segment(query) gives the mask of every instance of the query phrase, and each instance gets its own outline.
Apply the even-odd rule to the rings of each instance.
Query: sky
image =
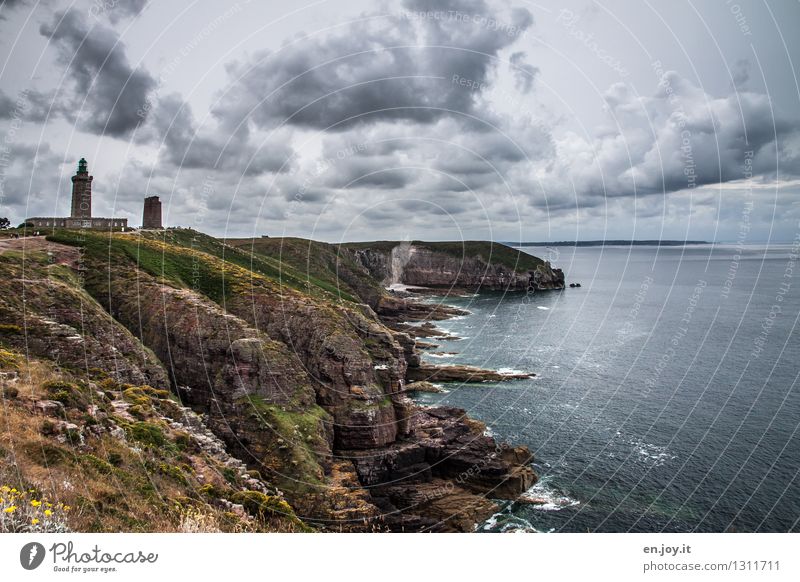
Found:
[[[536,241],[610,239],[685,239],[747,243],[790,242],[800,236],[800,37],[800,3],[739,0],[696,2],[444,0],[310,0],[149,2],[145,0],[6,0],[0,2],[0,211],[16,224],[32,216],[67,216],[76,161],[85,156],[93,176],[93,215],[127,217],[131,225],[140,225],[144,197],[160,195],[166,225],[192,227],[217,236],[298,236],[333,242],[381,239]]]

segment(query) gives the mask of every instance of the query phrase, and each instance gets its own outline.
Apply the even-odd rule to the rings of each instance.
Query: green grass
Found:
[[[91,233],[63,230],[50,235],[46,238],[51,241],[84,248],[87,260],[113,268],[131,262],[149,274],[167,281],[178,287],[192,287],[217,302],[223,301],[228,291],[225,285],[225,275],[213,267],[211,263],[181,251],[180,247],[168,247],[156,248],[140,244],[136,239],[129,236],[110,236],[106,233]]]
[[[162,448],[167,444],[167,440],[161,428],[151,423],[145,422],[136,422],[128,428],[128,433],[129,437],[148,447]]]
[[[263,276],[282,286],[321,298],[359,302],[363,302],[350,288],[337,288],[335,276],[322,269],[317,274],[304,272],[294,263],[262,253],[257,249],[253,252],[239,241],[238,245],[226,244],[215,238],[190,229],[171,229],[166,231],[140,233],[142,241],[135,235],[111,236],[106,233],[85,232],[62,230],[50,234],[47,238],[51,241],[84,248],[87,257],[99,264],[115,267],[130,261],[149,274],[161,278],[175,286],[193,288],[219,303],[230,297],[233,285],[242,281],[230,281],[231,274],[225,270],[225,263]]]
[[[280,406],[268,403],[258,396],[251,396],[242,400],[251,406],[255,415],[264,426],[264,430],[273,431],[276,441],[281,438],[282,442],[277,454],[282,455],[287,475],[295,480],[291,489],[300,490],[321,486],[322,471],[313,448],[322,437],[320,422],[331,422],[330,414],[316,404],[302,411],[293,411]]]
[[[337,246],[301,238],[286,237],[280,238],[230,239],[229,244],[235,247],[257,265],[261,261],[267,261],[276,265],[291,278],[295,278],[347,301],[364,302],[368,297],[380,294],[380,285],[362,270],[360,265],[356,264],[349,255],[341,253]]]

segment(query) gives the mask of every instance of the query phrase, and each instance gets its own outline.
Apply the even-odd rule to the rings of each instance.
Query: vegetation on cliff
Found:
[[[406,399],[404,385],[420,362],[412,337],[386,326],[376,313],[425,317],[420,308],[389,297],[354,248],[293,239],[219,240],[188,229],[159,232],[119,233],[57,231],[47,238],[22,241],[24,251],[0,250],[0,363],[7,371],[3,379],[6,417],[0,447],[18,473],[0,476],[1,480],[81,509],[65,520],[66,527],[79,530],[295,531],[309,528],[367,531],[389,529],[464,530],[495,507],[484,496],[513,498],[536,480],[525,454],[497,456],[498,446],[457,409],[421,409]],[[454,479],[459,481],[457,496],[421,505],[412,502],[416,495]],[[457,504],[476,508],[465,517],[449,519],[442,511]],[[437,256],[454,257],[455,248],[445,245]]]

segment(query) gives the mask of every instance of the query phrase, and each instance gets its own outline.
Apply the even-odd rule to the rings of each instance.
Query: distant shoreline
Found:
[[[514,247],[547,247],[560,246],[583,247],[608,246],[681,246],[714,244],[708,241],[690,240],[685,241],[679,240],[592,240],[588,241],[563,241],[541,242],[503,242],[503,244]]]

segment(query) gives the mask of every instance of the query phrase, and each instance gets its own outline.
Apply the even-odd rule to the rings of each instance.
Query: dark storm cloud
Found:
[[[89,28],[87,16],[73,9],[56,14],[51,23],[40,26],[40,33],[49,39],[58,52],[58,62],[67,68],[66,79],[72,94],[65,97],[65,107],[72,110],[66,113],[75,119],[83,130],[96,134],[106,134],[116,137],[124,137],[141,124],[146,116],[148,95],[157,83],[144,69],[134,67],[130,64],[117,34],[111,29],[98,25]],[[59,94],[64,96],[65,90],[61,87]]]
[[[296,38],[273,53],[260,52],[247,61],[232,64],[229,69],[234,85],[221,101],[218,113],[237,123],[247,117],[259,127],[269,128],[282,123],[301,126],[342,130],[355,124],[389,119],[428,124],[456,112],[480,114],[475,109],[476,99],[495,68],[498,52],[513,43],[517,36],[531,25],[532,18],[526,9],[513,10],[504,16],[491,13],[483,0],[439,2],[407,0],[402,4],[403,12],[359,19],[326,35]]]
[[[138,139],[163,146],[162,157],[171,164],[188,169],[204,168],[210,170],[227,170],[246,175],[256,175],[268,172],[289,171],[292,166],[292,150],[287,141],[277,137],[260,147],[253,145],[247,123],[222,133],[211,128],[198,128],[190,108],[178,94],[170,94],[161,99],[151,111],[151,115],[147,125],[142,131]]]

